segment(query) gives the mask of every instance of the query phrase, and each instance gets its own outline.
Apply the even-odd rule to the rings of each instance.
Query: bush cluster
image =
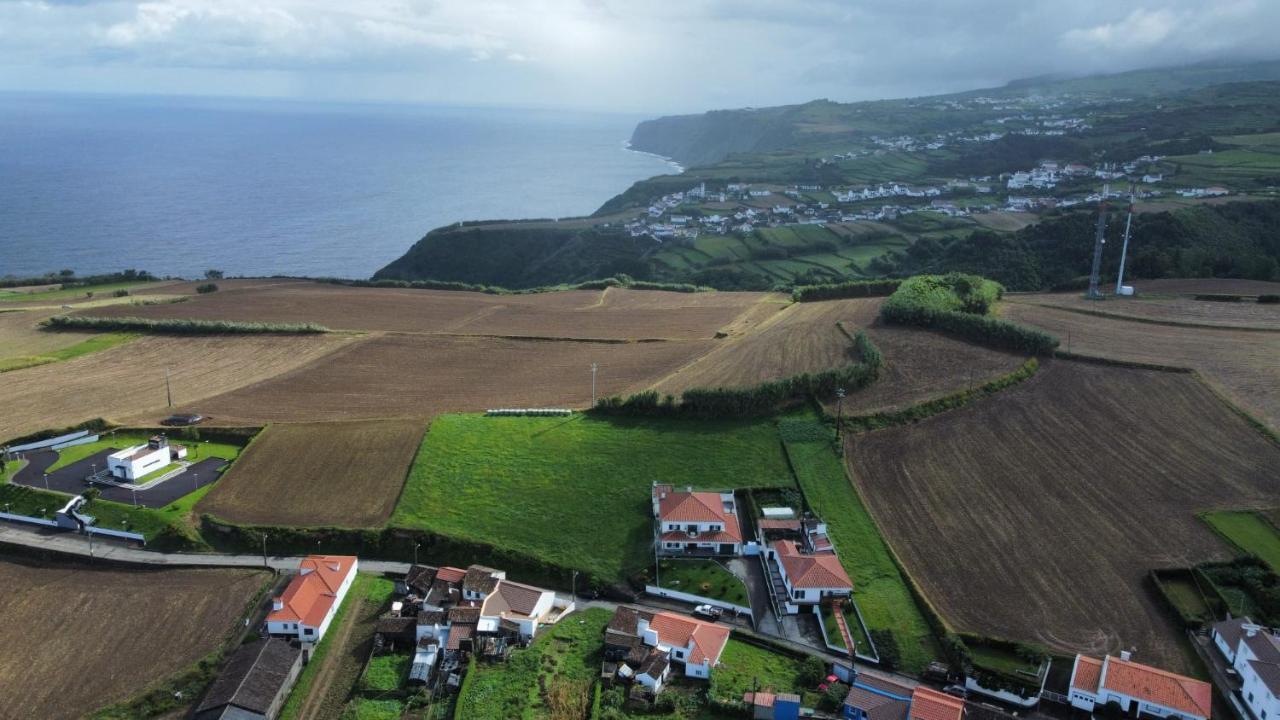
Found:
[[[218,284],[210,282],[201,284],[195,287],[196,292],[199,294],[209,294],[218,290]]]
[[[1005,321],[987,315],[992,305],[1001,297],[1003,290],[999,284],[973,275],[951,273],[946,275],[929,275],[915,276],[906,280],[882,306],[880,315],[886,322],[932,328],[951,333],[977,343],[1003,350],[1036,355],[1049,355],[1058,347],[1058,340],[1047,333]]]
[[[742,388],[689,388],[682,393],[678,402],[673,395],[660,396],[656,391],[649,390],[626,397],[616,396],[605,398],[597,404],[595,411],[603,414],[637,416],[688,416],[700,418],[759,416],[773,414],[780,406],[814,396],[829,397],[840,387],[850,392],[867,386],[877,379],[883,362],[881,354],[864,332],[857,332],[852,349],[861,356],[861,362],[854,362],[840,368],[814,373],[803,373]]]
[[[1258,296],[1257,303],[1262,304],[1280,304],[1280,294],[1263,294]]]
[[[1239,302],[1243,299],[1241,295],[1229,294],[1196,294],[1193,299],[1200,301],[1231,302]]]
[[[272,333],[309,334],[330,332],[328,328],[314,323],[268,323],[186,319],[158,319],[131,317],[55,316],[43,322],[42,327],[52,330],[81,330],[146,332],[160,334],[255,334]]]
[[[792,289],[793,299],[798,302],[805,302],[846,298],[878,297],[891,295],[897,290],[902,280],[871,280],[798,286]]]

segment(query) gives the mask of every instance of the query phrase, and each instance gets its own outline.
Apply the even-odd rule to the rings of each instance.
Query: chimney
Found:
[[[277,611],[282,610],[284,605],[282,598],[278,597],[273,599],[273,610]]]
[[[1131,660],[1131,650],[1122,650],[1120,654],[1120,659],[1127,662]]]

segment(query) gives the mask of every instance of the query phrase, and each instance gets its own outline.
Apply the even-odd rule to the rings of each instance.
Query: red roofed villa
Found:
[[[299,573],[289,584],[282,595],[273,600],[273,608],[267,617],[267,630],[270,635],[295,637],[302,642],[317,643],[323,636],[356,576],[358,562],[355,556],[312,555],[303,559],[300,564]]]
[[[743,537],[733,493],[707,492],[696,492],[689,488],[684,491],[677,491],[670,485],[654,483],[652,490],[653,512],[658,521],[659,544],[660,552],[665,555],[737,556],[741,553]]]
[[[1191,720],[1207,720],[1211,717],[1212,689],[1208,683],[1131,661],[1127,652],[1118,657],[1107,656],[1101,660],[1083,655],[1077,655],[1070,683],[1070,703],[1074,707],[1091,712],[1097,707],[1116,702],[1126,714],[1137,711],[1144,715]]]
[[[852,594],[853,584],[834,552],[804,553],[792,540],[779,540],[770,544],[766,554],[766,562],[776,598],[787,614],[796,614],[805,606],[815,611],[822,600],[835,597],[846,598]]]

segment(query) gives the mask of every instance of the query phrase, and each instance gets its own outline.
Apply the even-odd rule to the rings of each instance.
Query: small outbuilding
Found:
[[[214,682],[192,716],[194,720],[271,720],[275,718],[299,675],[302,665],[302,653],[299,648],[282,639],[268,638],[243,645],[234,652],[222,672]]]

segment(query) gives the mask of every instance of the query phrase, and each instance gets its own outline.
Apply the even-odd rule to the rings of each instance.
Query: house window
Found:
[[[1254,700],[1254,695],[1251,691],[1248,695],[1248,700],[1251,704]]]
[[[690,533],[694,533],[698,531],[698,526],[695,524],[687,524],[687,531]]]
[[[314,629],[310,628],[306,628],[304,631],[304,634],[310,636],[310,635],[314,635]]]

